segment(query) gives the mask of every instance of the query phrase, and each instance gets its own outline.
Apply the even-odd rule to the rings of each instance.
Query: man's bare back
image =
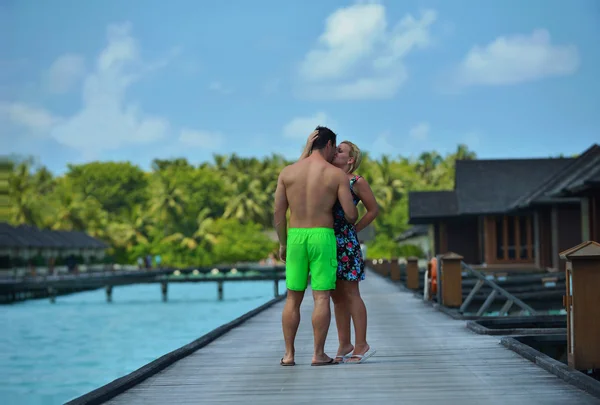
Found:
[[[347,218],[351,223],[356,221],[358,213],[353,201],[347,177],[343,171],[330,164],[318,154],[314,154],[309,157],[301,160],[285,168],[281,173],[280,178],[284,186],[290,212],[290,228],[296,228],[333,227],[333,216],[332,211],[335,201],[339,199]]]

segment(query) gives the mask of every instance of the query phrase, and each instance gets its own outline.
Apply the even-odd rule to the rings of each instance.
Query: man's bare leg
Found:
[[[336,289],[331,294],[334,305],[334,309],[338,334],[339,345],[336,357],[336,361],[342,361],[344,355],[350,353],[355,349],[351,342],[351,319],[349,307],[349,303],[344,286],[339,280],[336,285]]]
[[[312,361],[314,363],[319,363],[328,362],[332,359],[324,353],[324,347],[331,319],[330,301],[331,291],[313,291],[314,307],[312,318],[314,337],[314,353]]]
[[[282,323],[285,345],[285,354],[282,361],[287,364],[293,363],[295,360],[295,349],[294,344],[300,321],[300,308],[304,295],[304,291],[294,291],[287,289],[287,296],[282,315]]]

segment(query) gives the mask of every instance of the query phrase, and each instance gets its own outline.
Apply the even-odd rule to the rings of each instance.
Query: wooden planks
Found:
[[[113,399],[109,404],[198,404],[202,403],[305,404],[347,404],[351,401],[357,403],[388,404],[511,404],[542,405],[573,403],[580,405],[600,404],[599,400],[570,385],[513,352],[499,345],[499,338],[475,334],[466,329],[464,321],[453,320],[376,275],[370,272],[361,286],[369,314],[369,341],[378,353],[364,364],[310,367],[313,340],[311,323],[312,297],[308,292],[303,303],[301,324],[297,339],[296,367],[280,367],[279,361],[283,353],[283,342],[281,328],[281,312],[283,304],[277,304],[219,339]],[[331,356],[335,355],[338,344],[333,316],[326,348]]]

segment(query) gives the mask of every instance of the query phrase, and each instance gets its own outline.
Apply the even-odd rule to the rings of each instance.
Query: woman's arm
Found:
[[[363,217],[359,220],[355,227],[357,233],[367,227],[377,216],[379,211],[379,207],[374,195],[368,183],[365,178],[360,177],[354,184],[353,188],[355,193],[361,200],[367,211]]]
[[[312,145],[315,140],[318,136],[318,131],[314,130],[309,136],[307,142],[303,151],[299,159],[300,160],[301,160],[309,156],[311,152]]]

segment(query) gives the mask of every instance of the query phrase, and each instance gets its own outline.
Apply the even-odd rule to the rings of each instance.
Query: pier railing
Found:
[[[538,269],[527,271],[520,269],[516,272],[506,269],[498,268],[481,270],[464,262],[460,256],[453,253],[449,253],[427,260],[414,258],[398,259],[371,258],[367,260],[367,266],[377,273],[403,285],[427,301],[437,303],[441,309],[450,311],[454,316],[465,317],[479,317],[491,314],[501,316],[516,315],[520,316],[531,315],[541,315],[550,311],[562,309],[562,296],[565,286],[565,277],[563,273],[549,273]]]
[[[177,269],[167,268],[152,270],[113,270],[100,272],[58,275],[36,276],[25,276],[0,280],[0,303],[8,303],[36,298],[50,298],[50,302],[55,302],[57,296],[78,292],[105,288],[107,301],[112,301],[112,292],[114,287],[124,285],[157,283],[161,285],[162,300],[167,301],[168,283],[188,283],[213,282],[217,284],[218,298],[222,301],[225,282],[244,281],[274,281],[274,297],[279,296],[279,282],[285,279],[285,269],[283,265],[270,266],[249,264],[240,266],[193,267]]]
[[[486,312],[497,297],[502,297],[507,300],[499,312],[499,316],[506,316],[514,303],[522,309],[523,314],[530,315],[536,315],[537,311],[515,296],[501,287],[492,280],[488,278],[481,272],[472,268],[472,267],[462,261],[461,262],[461,268],[478,279],[475,285],[471,290],[462,304],[459,309],[459,312],[464,313],[471,303],[474,297],[481,288],[485,285],[491,287],[491,291],[486,299],[478,310],[475,316],[481,316]],[[442,264],[442,275],[444,270]]]

